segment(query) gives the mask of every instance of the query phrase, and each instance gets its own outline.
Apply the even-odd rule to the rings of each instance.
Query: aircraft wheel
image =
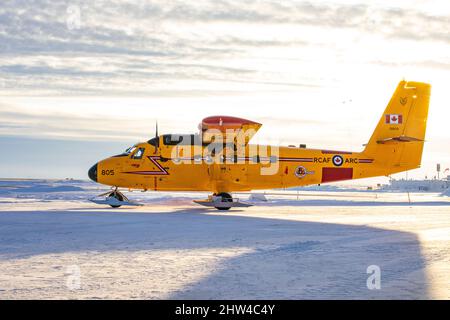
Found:
[[[117,192],[115,192],[111,193],[108,197],[109,198],[114,198],[120,201],[123,201],[124,199],[122,195],[121,194]],[[121,207],[121,205],[109,205],[113,208],[117,208]]]
[[[232,202],[232,196],[228,193],[220,193],[216,195],[219,196],[222,198],[222,202]],[[229,210],[230,210],[231,207],[215,207],[216,209],[224,211]]]

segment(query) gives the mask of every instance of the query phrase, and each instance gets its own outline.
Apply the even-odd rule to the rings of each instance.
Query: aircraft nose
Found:
[[[98,165],[97,163],[89,169],[88,174],[89,177],[92,181],[97,182],[97,169]]]

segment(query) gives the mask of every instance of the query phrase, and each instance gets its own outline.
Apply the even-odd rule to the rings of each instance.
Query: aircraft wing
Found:
[[[251,139],[262,126],[262,124],[249,120],[241,118],[226,116],[214,116],[203,119],[199,125],[199,129],[204,143],[208,143],[213,141],[218,142],[217,139],[218,133],[222,133],[222,138],[226,141],[235,141],[239,142],[241,141],[248,144]]]

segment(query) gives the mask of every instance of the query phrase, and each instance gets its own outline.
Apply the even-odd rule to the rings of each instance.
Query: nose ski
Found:
[[[122,206],[143,206],[143,204],[133,201],[129,200],[123,193],[121,193],[117,188],[112,191],[107,192],[88,200],[90,201],[97,204],[104,205],[108,205],[112,207],[113,208],[118,208]],[[96,199],[101,197],[106,197],[102,199]]]

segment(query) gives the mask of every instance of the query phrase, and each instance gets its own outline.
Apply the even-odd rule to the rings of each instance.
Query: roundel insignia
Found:
[[[344,162],[343,157],[339,155],[335,155],[334,157],[333,155],[332,161],[334,165],[338,167],[342,166],[342,165]]]
[[[302,166],[300,166],[295,169],[295,174],[298,178],[302,178],[306,176],[307,172],[306,168]]]

